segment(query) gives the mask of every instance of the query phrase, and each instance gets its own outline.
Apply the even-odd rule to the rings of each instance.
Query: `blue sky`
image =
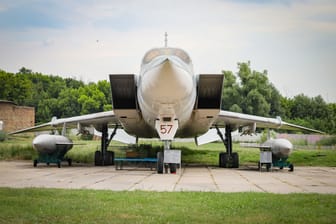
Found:
[[[237,71],[237,62],[251,61],[252,68],[259,71],[268,70],[268,78],[280,91],[285,96],[291,97],[300,93],[310,96],[322,95],[327,102],[336,102],[336,91],[334,87],[336,83],[336,2],[332,0],[313,1],[307,0],[282,1],[278,0],[269,1],[259,0],[250,1],[244,0],[188,0],[184,1],[124,0],[117,1],[99,0],[69,1],[61,0],[0,0],[0,68],[10,72],[16,72],[23,66],[37,72],[81,79],[85,81],[107,80],[110,73],[138,73],[143,55],[150,48],[163,46],[164,32],[168,32],[168,46],[185,48],[193,60],[195,73],[219,73],[223,70]]]

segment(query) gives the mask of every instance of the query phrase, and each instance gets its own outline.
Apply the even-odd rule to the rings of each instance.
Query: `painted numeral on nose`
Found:
[[[172,129],[173,125],[169,124],[164,124],[166,125],[160,125],[160,130],[161,134],[170,134],[170,133]]]

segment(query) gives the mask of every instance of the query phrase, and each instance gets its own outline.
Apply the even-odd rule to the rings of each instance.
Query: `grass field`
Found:
[[[281,195],[261,193],[236,193],[232,194],[224,193],[186,192],[144,192],[140,191],[130,192],[119,192],[84,190],[25,189],[16,189],[0,188],[0,223],[250,223],[335,223],[336,217],[336,195],[300,194]]]
[[[218,152],[225,151],[223,143],[219,142],[203,145],[198,147],[192,142],[173,142],[172,147],[182,150],[182,163],[193,163],[218,166]],[[311,149],[295,149],[289,160],[296,166],[321,166],[336,167],[336,150],[330,149],[317,150]],[[30,137],[22,137],[20,138],[14,138],[8,141],[0,142],[0,160],[12,160],[18,159],[31,160],[37,157],[37,154],[31,146],[32,138]],[[74,142],[80,144],[74,146],[73,149],[68,152],[68,156],[73,159],[74,162],[87,163],[93,163],[94,156],[94,152],[100,148],[100,141],[83,141],[75,140]],[[251,148],[243,148],[238,145],[240,144],[234,144],[234,151],[239,152],[240,162],[241,165],[247,165],[256,164],[259,160],[259,149]],[[158,141],[141,141],[139,144],[152,145],[152,149],[139,148],[140,151],[147,151],[149,150],[152,157],[156,156],[156,151],[162,150],[162,143]],[[117,151],[117,154],[122,152],[121,148],[125,147],[125,145],[112,141],[110,149],[111,150]]]

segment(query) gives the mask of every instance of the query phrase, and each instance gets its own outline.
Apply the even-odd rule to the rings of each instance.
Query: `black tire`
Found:
[[[58,168],[61,168],[61,162],[59,160],[57,163]]]
[[[293,172],[294,170],[294,166],[295,165],[291,164],[289,166],[289,172]]]
[[[105,158],[104,165],[114,165],[114,152],[112,151],[107,151],[106,154]]]
[[[36,167],[37,167],[38,161],[35,159],[33,162],[33,166]]]
[[[68,160],[68,165],[71,166],[72,166],[72,159],[68,159],[67,162]]]
[[[269,164],[268,162],[266,165],[267,172],[270,170],[271,166],[270,162]]]
[[[178,165],[174,163],[170,163],[169,165],[170,173],[172,174],[176,174],[177,166]]]
[[[115,153],[112,151],[110,151],[111,157],[111,165],[115,165],[114,164]]]
[[[219,160],[219,167],[223,167],[222,158],[222,156],[223,152],[219,153],[219,158],[218,156]]]
[[[219,167],[225,168],[227,167],[227,163],[228,159],[227,153],[221,152],[219,155]]]
[[[157,173],[159,174],[163,174],[163,160],[164,160],[163,156],[163,152],[158,152],[157,155]]]
[[[102,162],[102,156],[100,151],[96,151],[95,154],[95,166],[102,166],[103,165]]]
[[[232,153],[231,157],[232,155],[232,168],[239,168],[239,157],[238,153]]]

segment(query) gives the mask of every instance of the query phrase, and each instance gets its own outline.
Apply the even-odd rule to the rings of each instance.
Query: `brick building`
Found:
[[[0,100],[0,119],[3,123],[2,127],[5,132],[9,132],[29,127],[34,126],[35,122],[35,108],[31,107],[21,106],[19,106],[14,103],[10,101]]]

